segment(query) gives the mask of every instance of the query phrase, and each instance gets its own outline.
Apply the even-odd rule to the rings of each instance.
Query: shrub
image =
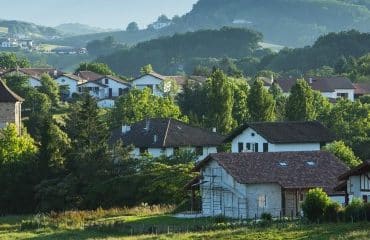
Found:
[[[349,205],[346,207],[345,212],[345,216],[347,221],[355,221],[364,220],[364,205],[362,200],[357,198],[353,198]]]
[[[326,208],[324,213],[325,219],[326,221],[331,222],[336,222],[340,221],[340,212],[342,208],[341,207],[339,203],[335,202],[330,202]]]
[[[272,215],[269,213],[262,213],[261,216],[261,220],[266,221],[272,221]]]
[[[365,215],[366,221],[370,221],[370,203],[365,203],[363,204],[363,208]]]
[[[304,214],[304,216],[308,218],[311,222],[314,222],[322,220],[325,211],[330,202],[330,200],[326,193],[321,189],[319,188],[315,188],[317,189],[311,189],[308,193],[302,207]]]
[[[219,216],[215,216],[214,219],[215,223],[226,223],[228,219],[224,216],[222,215],[217,215]]]

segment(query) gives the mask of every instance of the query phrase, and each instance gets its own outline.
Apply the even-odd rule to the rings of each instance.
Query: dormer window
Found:
[[[315,166],[317,164],[315,162],[311,161],[307,161],[307,165],[311,166]]]
[[[279,161],[279,166],[283,167],[287,167],[289,165],[285,162],[281,161],[280,163]]]

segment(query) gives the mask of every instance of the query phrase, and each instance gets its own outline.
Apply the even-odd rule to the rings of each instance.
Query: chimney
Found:
[[[313,82],[313,78],[310,77],[309,79],[309,83],[312,84]]]
[[[271,84],[275,83],[274,82],[274,76],[275,75],[271,74]]]
[[[153,140],[155,144],[158,140],[158,136],[156,134],[153,136]]]
[[[55,69],[53,73],[54,77],[56,78],[58,74],[58,71]]]
[[[122,128],[122,133],[124,134],[128,133],[131,129],[131,126],[125,125],[123,125]]]
[[[215,128],[212,128],[212,132],[215,133],[217,132],[217,128],[213,127]]]

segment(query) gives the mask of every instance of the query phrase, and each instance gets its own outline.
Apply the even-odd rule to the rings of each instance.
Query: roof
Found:
[[[19,68],[18,71],[24,74],[37,78],[41,77],[42,74],[47,74],[51,76],[51,77],[58,77],[65,73],[62,73],[64,72],[58,70],[54,68]],[[17,71],[16,69],[12,71]],[[56,76],[55,75],[56,72]]]
[[[136,147],[153,148],[175,147],[198,146],[218,146],[222,144],[224,137],[221,135],[208,130],[192,126],[177,120],[168,118],[167,119],[157,118],[145,120],[136,123],[131,126],[131,130],[127,133],[123,134],[120,128],[113,131],[111,141],[115,142],[120,139],[126,144],[133,145]],[[155,141],[155,136],[157,136],[157,141]]]
[[[85,85],[90,83],[93,84],[94,84],[101,87],[105,88],[109,87],[108,86],[101,83],[97,81],[86,81],[88,82],[84,82],[80,84],[77,85],[80,86]]]
[[[348,171],[340,176],[339,177],[338,179],[341,180],[346,180],[351,176],[360,175],[364,173],[366,173],[370,171],[370,160],[366,160],[368,161],[364,161],[363,163],[356,167]]]
[[[354,87],[352,83],[348,78],[339,76],[334,76],[336,77],[310,77],[304,80],[310,85],[313,90],[316,90],[322,92],[333,92],[337,89],[354,89]],[[296,78],[290,78],[281,78],[276,80],[280,87],[282,88],[283,92],[289,92],[292,87],[293,87],[297,80]],[[311,84],[310,80],[311,78],[312,82]]]
[[[78,82],[84,82],[85,80],[73,74],[69,74],[65,73],[66,74],[62,74],[61,76],[65,76],[65,77],[69,78]]]
[[[111,75],[107,75],[103,76],[95,80],[96,81],[102,80],[103,79],[108,78],[115,81],[123,84],[129,86],[131,86],[130,83],[122,79],[121,79],[118,77]]]
[[[265,138],[268,142],[277,144],[296,143],[313,143],[330,142],[335,140],[335,136],[325,127],[321,123],[317,121],[309,121],[305,122],[262,122],[248,123],[241,126],[232,132],[224,141],[230,141],[234,138],[242,133],[245,129],[250,128],[254,130],[260,135]]]
[[[196,166],[196,170],[200,170],[212,160],[216,161],[230,175],[240,184],[249,184],[276,183],[287,189],[306,188],[321,187],[330,194],[339,183],[338,176],[348,171],[348,167],[331,153],[322,151],[311,151],[309,152],[277,152],[255,153],[223,153],[211,154]]]
[[[370,94],[370,83],[354,83],[353,85],[355,89],[355,94],[362,95]]]
[[[90,71],[79,71],[74,74],[79,77],[88,81],[93,81],[103,78],[101,77],[105,77],[103,75]]]
[[[11,90],[8,87],[0,78],[0,102],[12,102],[10,103],[17,102],[21,102],[25,100],[19,96]]]
[[[184,86],[188,81],[193,82],[199,83],[203,83],[208,79],[205,77],[201,76],[197,76],[193,75],[189,76],[178,75],[176,76],[166,76],[164,77],[168,79],[172,79],[180,86]]]

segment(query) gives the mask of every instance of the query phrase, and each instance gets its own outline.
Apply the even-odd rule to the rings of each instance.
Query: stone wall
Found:
[[[14,123],[18,126],[18,130],[20,131],[21,121],[21,102],[16,102],[18,103],[0,103],[0,128],[4,128],[8,123]]]

